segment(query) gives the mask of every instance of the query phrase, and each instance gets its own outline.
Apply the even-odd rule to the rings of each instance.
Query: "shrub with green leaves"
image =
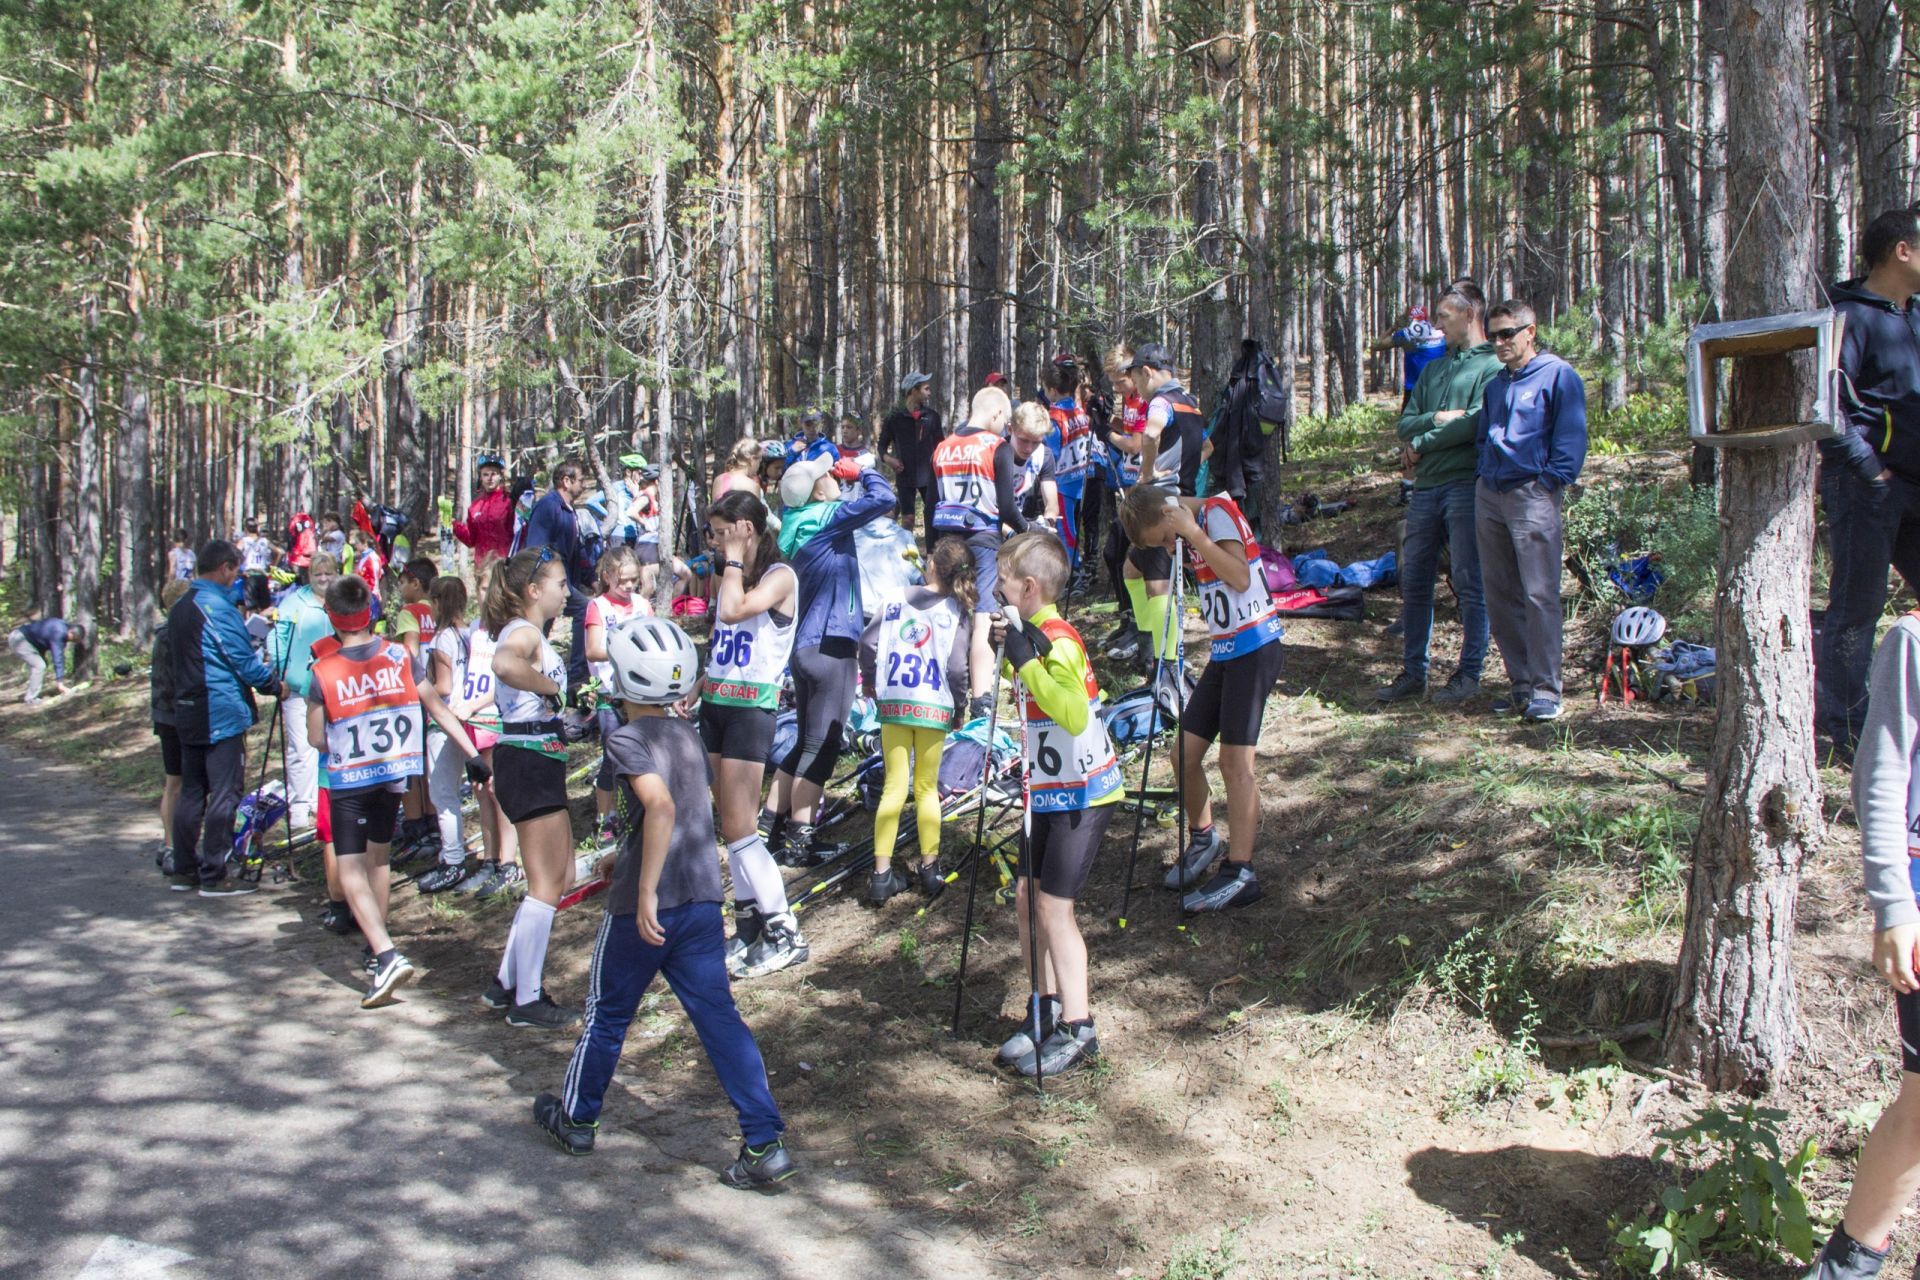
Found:
[[[1632,603],[1607,576],[1607,570],[1623,558],[1654,554],[1666,578],[1654,594],[1652,605],[1667,615],[1670,621],[1702,636],[1710,631],[1712,601],[1718,578],[1719,534],[1716,497],[1711,489],[1663,488],[1627,477],[1615,482],[1598,482],[1585,488],[1565,509],[1565,551],[1584,576],[1582,599],[1610,620],[1612,614]]]
[[[1692,1173],[1686,1185],[1669,1185],[1659,1195],[1657,1208],[1623,1225],[1614,1220],[1613,1254],[1621,1267],[1635,1274],[1653,1276],[1677,1274],[1712,1256],[1739,1256],[1770,1264],[1810,1260],[1814,1250],[1814,1233],[1805,1193],[1804,1180],[1818,1160],[1812,1139],[1784,1156],[1780,1126],[1787,1118],[1786,1111],[1757,1107],[1749,1101],[1733,1114],[1711,1104],[1694,1122],[1682,1128],[1660,1132],[1655,1160],[1673,1155],[1676,1167]]]

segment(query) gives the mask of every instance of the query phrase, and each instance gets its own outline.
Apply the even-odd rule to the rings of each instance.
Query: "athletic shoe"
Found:
[[[749,978],[764,976],[804,962],[810,958],[810,950],[790,913],[769,918],[764,924],[760,936],[745,953],[739,976]]]
[[[401,867],[423,862],[439,861],[442,847],[437,832],[415,838],[410,844],[396,845],[390,861],[392,866]]]
[[[924,860],[916,873],[917,878],[930,903],[938,898],[947,887],[946,872],[938,857]]]
[[[1099,1045],[1092,1025],[1089,1021],[1076,1027],[1061,1023],[1047,1036],[1038,1054],[1029,1051],[1014,1062],[1014,1068],[1020,1075],[1032,1078],[1038,1069],[1045,1079],[1060,1075],[1098,1055]]]
[[[1145,634],[1135,629],[1130,631],[1108,646],[1104,656],[1111,661],[1123,663],[1131,662],[1140,657],[1146,649],[1147,643]]]
[[[1530,701],[1530,694],[1512,690],[1506,695],[1495,699],[1489,707],[1490,713],[1496,716],[1511,716],[1523,714]]]
[[[1405,629],[1404,617],[1399,617],[1385,628],[1385,634],[1390,637],[1400,637],[1404,635]]]
[[[1186,895],[1182,900],[1182,910],[1191,914],[1219,911],[1229,907],[1244,907],[1258,901],[1264,894],[1251,865],[1224,863],[1218,873],[1203,887]]]
[[[205,898],[219,898],[241,896],[257,892],[258,885],[233,876],[228,876],[218,881],[200,884],[198,891],[199,896]]]
[[[1467,701],[1477,696],[1480,690],[1479,678],[1463,672],[1455,672],[1443,687],[1432,692],[1429,700],[1437,705],[1456,705]]]
[[[415,977],[415,969],[404,955],[395,950],[384,963],[377,963],[372,971],[370,984],[361,1001],[361,1008],[366,1009],[380,1007],[393,1002],[395,992]]]
[[[1389,685],[1376,690],[1374,696],[1377,701],[1383,703],[1390,703],[1418,697],[1424,694],[1427,688],[1427,679],[1423,676],[1417,676],[1410,672],[1402,670]]]
[[[1561,702],[1536,697],[1529,702],[1522,714],[1524,719],[1534,722],[1546,722],[1558,719],[1562,712]]]
[[[759,938],[764,925],[764,919],[753,903],[743,905],[737,904],[734,910],[734,934],[726,941],[725,960],[730,975],[738,976],[740,969],[744,967],[744,958],[748,951]]]
[[[996,1053],[996,1061],[1004,1065],[1011,1065],[1034,1052],[1032,1009],[1030,1004],[1027,1016],[1017,1025],[1013,1032],[999,1047]],[[1061,1002],[1055,996],[1042,997],[1040,1034],[1043,1043],[1056,1027],[1062,1010]]]
[[[1192,837],[1177,861],[1168,870],[1163,880],[1164,887],[1170,890],[1186,889],[1197,883],[1223,850],[1217,824]]]
[[[732,1187],[743,1189],[754,1189],[772,1186],[795,1175],[799,1170],[781,1140],[776,1140],[759,1148],[743,1143],[736,1160],[722,1175],[722,1180]]]
[[[198,877],[196,871],[185,871],[172,874],[167,877],[167,883],[170,891],[183,893],[196,891],[198,887]]]
[[[167,865],[171,859],[172,851],[171,847],[161,842],[156,848],[155,855],[156,867],[160,869],[163,874],[169,874]]]
[[[580,1012],[556,1004],[544,991],[540,996],[530,1002],[512,1004],[505,1020],[508,1026],[558,1031],[570,1029],[580,1021]]]
[[[569,1118],[560,1099],[551,1093],[542,1092],[533,1103],[533,1115],[535,1122],[541,1126],[563,1151],[570,1155],[585,1156],[593,1151],[598,1123],[578,1124]]]
[[[337,903],[329,902],[319,918],[319,924],[325,929],[342,937],[360,931],[360,927],[349,906],[343,902]]]
[[[868,897],[870,903],[875,906],[882,906],[891,898],[907,891],[911,886],[911,880],[896,866],[890,865],[885,872],[875,872],[870,877]]]
[[[438,893],[455,887],[463,882],[467,877],[467,872],[461,864],[442,864],[423,873],[414,883],[420,892],[428,894]]]
[[[1806,1273],[1803,1280],[1869,1280],[1878,1275],[1892,1249],[1876,1250],[1848,1236],[1842,1225],[1837,1225],[1816,1258],[1813,1268]]]
[[[500,865],[497,861],[483,860],[456,885],[454,891],[461,894],[483,896],[492,890],[500,874]]]
[[[363,950],[361,968],[363,972],[370,976],[378,969],[378,961],[369,945],[363,945]]]
[[[494,883],[483,891],[486,898],[525,893],[526,879],[524,870],[519,864],[501,865]]]
[[[513,992],[503,986],[496,975],[489,983],[481,997],[481,1001],[486,1008],[494,1010],[507,1010],[514,1006]]]

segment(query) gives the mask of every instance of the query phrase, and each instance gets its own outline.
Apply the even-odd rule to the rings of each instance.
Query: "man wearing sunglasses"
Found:
[[[1525,301],[1505,301],[1488,313],[1487,332],[1502,368],[1487,385],[1477,423],[1476,533],[1488,621],[1510,677],[1510,693],[1493,704],[1494,714],[1519,714],[1532,721],[1556,720],[1561,712],[1563,508],[1566,488],[1579,477],[1587,447],[1585,385],[1570,364],[1538,349],[1534,311]]]

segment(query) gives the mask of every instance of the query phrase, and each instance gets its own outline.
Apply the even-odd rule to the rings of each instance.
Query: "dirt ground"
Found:
[[[1704,1095],[1662,1073],[1647,1024],[1661,1015],[1674,976],[1690,823],[1702,794],[1712,709],[1594,703],[1599,632],[1583,617],[1568,627],[1567,716],[1549,727],[1494,720],[1483,709],[1375,708],[1370,693],[1398,670],[1397,599],[1371,592],[1365,622],[1291,621],[1287,670],[1268,709],[1257,761],[1262,785],[1261,904],[1221,917],[1186,920],[1156,881],[1179,832],[1145,822],[1129,928],[1116,926],[1132,819],[1118,817],[1082,904],[1103,1057],[1095,1068],[1049,1084],[1044,1098],[992,1066],[992,1046],[1026,997],[1011,913],[983,884],[958,1039],[949,1038],[966,882],[930,905],[910,894],[877,912],[841,890],[803,914],[811,962],[735,989],[761,1044],[797,1150],[880,1188],[901,1210],[966,1225],[987,1255],[1028,1276],[1522,1277],[1608,1275],[1609,1218],[1640,1212],[1672,1174],[1651,1160],[1657,1130],[1692,1116]],[[1867,925],[1844,774],[1826,771],[1829,840],[1805,870],[1796,957],[1805,1050],[1775,1102],[1830,1158],[1814,1181],[1820,1208],[1837,1215],[1868,1102],[1888,1099],[1898,1075],[1890,1010],[1865,965]],[[86,760],[126,788],[151,792],[140,682],[101,685],[66,704],[0,707],[0,737]],[[726,1109],[672,996],[656,988],[630,1038],[605,1123],[647,1130],[690,1097],[716,1116]],[[395,894],[395,931],[435,992],[478,997],[506,928],[510,905],[472,908],[403,891]],[[1325,545],[1343,563],[1393,547],[1392,476],[1348,463],[1290,468],[1288,490],[1356,500],[1351,511],[1288,531],[1289,552]],[[559,918],[548,974],[557,998],[579,1000],[597,913],[591,905]],[[572,1042],[500,1030],[500,1059],[530,1079],[557,1079]],[[1450,601],[1443,601],[1434,666],[1443,679],[1459,649]],[[1096,646],[1112,628],[1110,601],[1076,612]],[[1712,1275],[1778,1275],[1780,1268],[1730,1261]],[[1682,476],[1684,461],[1640,458],[1632,466]],[[312,911],[319,893],[292,887],[276,897]],[[969,846],[970,824],[948,828],[949,856]],[[1101,664],[1109,694],[1139,681]],[[1597,458],[1586,481],[1605,484],[1620,468]],[[344,981],[358,946],[339,943]]]

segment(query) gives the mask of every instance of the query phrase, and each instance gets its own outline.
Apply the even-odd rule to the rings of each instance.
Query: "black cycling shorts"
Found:
[[[1031,818],[1031,859],[1038,867],[1041,892],[1051,896],[1073,900],[1082,893],[1117,804],[1108,803],[1087,809],[1033,814]],[[1028,876],[1029,850],[1023,838],[1017,875]]]
[[[760,763],[764,764],[771,752],[776,729],[776,713],[772,708],[749,707],[703,702],[700,709],[699,729],[706,751],[723,759]]]
[[[522,823],[568,808],[566,784],[567,761],[533,750],[503,743],[494,752],[494,793],[502,812],[511,823]]]
[[[1171,581],[1173,566],[1171,551],[1167,548],[1130,546],[1126,556],[1146,581]]]
[[[1252,653],[1232,659],[1209,662],[1192,693],[1180,722],[1182,730],[1210,742],[1217,740],[1228,746],[1252,746],[1258,742],[1267,701],[1284,665],[1283,642],[1275,639]]]
[[[799,734],[780,771],[823,787],[831,777],[843,746],[846,724],[854,699],[858,664],[856,644],[850,638],[824,638],[819,647],[794,651],[790,661]]]
[[[402,794],[380,786],[349,791],[332,791],[330,797],[330,825],[336,855],[353,856],[367,853],[371,845],[387,846],[393,837]]]
[[[183,759],[181,743],[176,727],[155,722],[153,726],[155,735],[159,740],[162,758],[164,775],[168,777],[181,777],[183,772]]]
[[[1895,1001],[1901,1052],[1902,1071],[1920,1074],[1920,993],[1903,994],[1895,992]]]

